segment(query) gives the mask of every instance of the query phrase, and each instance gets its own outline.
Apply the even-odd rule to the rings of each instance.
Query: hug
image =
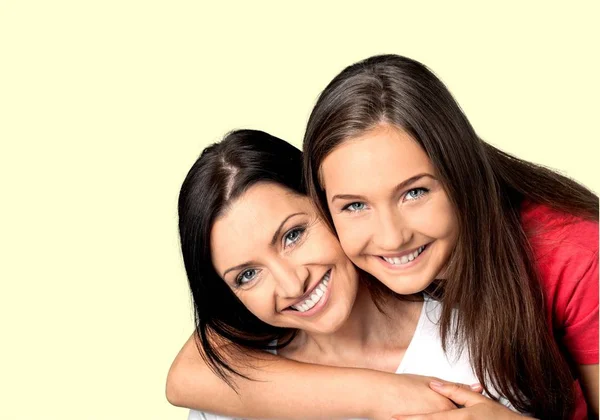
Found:
[[[448,418],[512,418],[524,415],[545,419],[576,419],[598,416],[598,197],[584,186],[549,169],[510,155],[481,140],[445,85],[422,63],[400,56],[382,54],[344,68],[321,93],[307,123],[302,152],[287,142],[260,131],[238,129],[204,150],[184,180],[179,197],[179,228],[183,258],[194,305],[196,330],[173,363],[166,386],[170,403],[194,409],[189,418],[219,419],[224,418],[432,418],[443,411]]]

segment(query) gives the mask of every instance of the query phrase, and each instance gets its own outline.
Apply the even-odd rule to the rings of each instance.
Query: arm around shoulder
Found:
[[[393,413],[410,414],[447,410],[455,406],[450,401],[430,390],[428,384],[431,378],[411,375],[398,375],[365,369],[332,367],[328,366],[305,364],[262,352],[251,358],[253,365],[235,366],[239,372],[252,378],[232,377],[236,389],[231,388],[208,367],[196,348],[195,335],[191,336],[177,356],[168,374],[166,392],[168,401],[173,405],[235,417],[275,418],[288,419],[368,417],[389,419]]]

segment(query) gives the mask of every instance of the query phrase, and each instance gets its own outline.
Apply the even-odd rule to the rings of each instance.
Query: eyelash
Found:
[[[287,248],[291,246],[295,246],[302,238],[306,230],[306,226],[297,226],[287,231],[283,236],[284,248]],[[236,277],[235,282],[235,287],[241,287],[251,282],[256,276],[261,271],[253,268],[249,268],[244,270]],[[249,272],[257,272],[251,279],[249,279],[245,282],[243,282],[244,275]],[[298,235],[291,243],[286,245],[286,242],[292,233],[296,233],[297,231]]]
[[[253,280],[256,275],[258,274],[258,270],[251,268],[250,269],[246,269],[239,274],[236,278],[235,281],[235,285],[236,287],[240,287],[244,285]],[[244,283],[243,280],[242,282],[244,275],[249,272],[256,272],[255,276],[251,279]]]
[[[342,212],[357,213],[363,211],[364,211],[365,208],[361,209],[351,209],[352,206],[359,204],[364,205],[366,208],[366,204],[362,202],[352,202],[342,208]]]
[[[296,226],[285,233],[283,237],[284,244],[284,248],[286,248],[290,246],[295,246],[302,238],[306,230],[306,226]],[[286,242],[291,234],[295,232],[299,232],[297,233],[299,234],[296,239],[292,240],[293,242],[286,246]]]
[[[429,189],[422,187],[418,187],[407,191],[404,196],[405,200],[407,196],[412,192],[417,191],[422,193],[416,197],[409,199],[409,201],[414,201],[420,199],[429,192]]]
[[[404,194],[403,199],[410,201],[415,201],[422,198],[424,196],[429,192],[429,188],[420,187],[416,187],[418,188],[413,188],[409,190]],[[342,212],[357,213],[364,211],[367,207],[364,202],[352,202],[343,207]],[[410,193],[416,191],[421,193],[417,197],[406,199]],[[358,204],[365,206],[361,209],[351,209],[351,207]]]

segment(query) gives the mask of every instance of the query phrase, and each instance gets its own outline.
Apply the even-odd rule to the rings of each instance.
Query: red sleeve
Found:
[[[532,247],[544,296],[547,321],[553,332],[555,340],[560,343],[562,348],[568,352],[568,357],[576,364],[598,364],[599,360],[599,313],[598,222],[584,220],[557,212],[544,206],[532,204],[524,207],[522,214],[522,222]]]
[[[576,364],[599,364],[599,336],[598,332],[599,328],[599,284],[598,255],[596,254],[585,271],[582,278],[577,281],[571,290],[567,290],[571,296],[566,302],[564,313],[563,335],[562,340]]]

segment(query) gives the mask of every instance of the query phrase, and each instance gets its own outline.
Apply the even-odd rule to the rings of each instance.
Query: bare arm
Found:
[[[410,416],[394,416],[393,419],[402,420],[437,420],[484,419],[507,420],[517,420],[522,419],[524,415],[519,414],[479,393],[457,384],[436,384],[432,383],[431,386],[437,392],[451,399],[463,408],[453,410],[449,412]]]
[[[588,407],[589,418],[598,418],[599,410],[599,371],[598,364],[593,365],[578,365],[580,381]]]
[[[233,377],[238,394],[211,371],[199,354],[192,336],[186,343],[171,366],[167,381],[167,399],[174,405],[231,416],[241,417],[299,419],[364,417],[378,419],[390,419],[393,414],[408,414],[432,412],[445,410],[455,407],[450,401],[429,389],[428,385],[431,378],[412,375],[398,375],[365,369],[343,368],[305,364],[261,352],[258,359],[253,359],[253,367],[244,367],[236,365],[236,369],[255,380],[248,380],[238,377]]]

